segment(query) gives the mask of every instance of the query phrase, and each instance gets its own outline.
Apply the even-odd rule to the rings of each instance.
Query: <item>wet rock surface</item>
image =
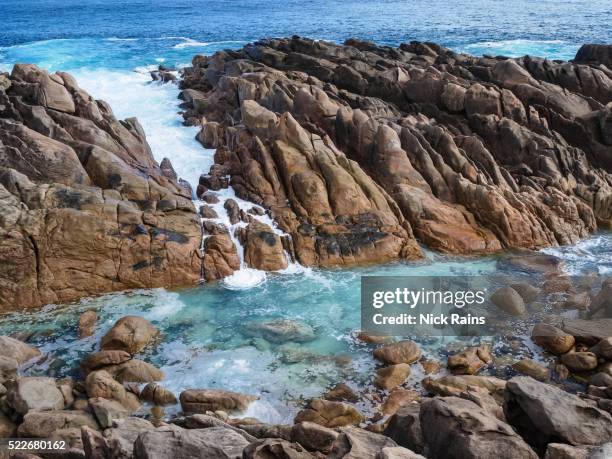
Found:
[[[51,74],[33,65],[17,64],[0,91],[0,256],[6,268],[0,274],[0,287],[6,294],[0,296],[0,310],[35,307],[50,303],[64,303],[89,295],[132,288],[193,285],[200,279],[201,264],[197,251],[200,245],[201,229],[190,195],[176,180],[168,177],[154,160],[142,128],[136,119],[117,120],[107,103],[95,99],[80,88],[72,76],[61,72]]]

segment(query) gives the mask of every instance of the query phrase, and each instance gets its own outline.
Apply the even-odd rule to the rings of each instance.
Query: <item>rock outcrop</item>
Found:
[[[181,81],[187,123],[202,125],[198,139],[208,148],[217,148],[216,163],[200,182],[200,193],[231,185],[238,196],[263,206],[292,241],[290,254],[305,265],[332,266],[420,257],[416,239],[435,250],[464,254],[488,253],[510,248],[536,248],[572,243],[601,227],[612,227],[612,139],[611,128],[612,74],[596,60],[603,54],[583,51],[589,64],[559,63],[531,57],[516,59],[477,57],[456,53],[434,44],[413,42],[394,49],[352,39],[341,45],[295,37],[257,41],[237,51],[221,51],[209,57],[196,56]],[[270,238],[270,250],[279,244]]]
[[[33,65],[17,64],[10,75],[2,74],[0,89],[0,259],[4,260],[0,273],[0,310],[40,306],[47,303],[63,303],[88,295],[133,288],[191,285],[200,280],[201,262],[198,255],[201,239],[201,226],[192,201],[191,192],[163,171],[154,160],[143,130],[136,119],[117,120],[108,104],[92,97],[80,88],[72,76],[61,72],[51,74]]]

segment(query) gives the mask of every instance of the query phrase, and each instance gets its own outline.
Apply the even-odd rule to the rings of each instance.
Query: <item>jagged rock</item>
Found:
[[[415,403],[411,403],[399,408],[396,413],[392,415],[384,431],[384,435],[390,437],[399,445],[419,453],[423,452],[425,446],[420,421],[420,405]]]
[[[419,359],[421,355],[421,351],[417,344],[410,340],[405,340],[395,343],[386,345],[374,350],[373,354],[376,359],[388,364],[397,364],[404,363],[408,364],[413,363]]]
[[[473,375],[477,373],[487,365],[492,363],[493,359],[490,350],[490,346],[486,345],[481,345],[481,346],[469,348],[457,354],[448,357],[448,367],[454,375]]]
[[[204,243],[204,251],[203,264],[204,276],[207,281],[219,279],[229,276],[235,271],[240,269],[240,259],[238,255],[236,246],[228,233],[225,230],[225,234],[213,234],[206,237]]]
[[[196,413],[205,413],[208,411],[215,411],[219,410],[230,411],[241,411],[246,410],[249,405],[258,398],[257,397],[244,394],[216,389],[189,389],[181,393],[179,398],[183,412]]]
[[[291,441],[299,444],[310,451],[318,451],[326,453],[330,451],[332,444],[339,434],[337,431],[328,428],[312,422],[301,422],[294,425],[291,429]]]
[[[93,429],[100,429],[94,417],[89,413],[82,411],[68,410],[66,411],[44,411],[42,412],[32,411],[26,414],[23,419],[23,423],[18,428],[19,437],[48,438],[56,431],[60,429],[75,428],[80,428],[83,426],[87,426]]]
[[[143,349],[159,334],[159,330],[147,320],[141,317],[135,316],[127,316],[118,320],[112,328],[104,336],[101,341],[101,346],[102,350],[122,350],[132,354],[139,352]]]
[[[543,454],[548,443],[562,441],[574,445],[597,445],[605,442],[612,438],[612,416],[605,412],[587,403],[576,396],[551,385],[538,382],[528,377],[516,377],[508,381],[505,397],[504,411],[509,423],[539,452]]]
[[[533,378],[544,382],[550,380],[550,370],[546,367],[530,359],[523,359],[511,365],[515,370],[526,375],[533,377]]]
[[[570,350],[571,350],[575,343],[575,338],[570,334],[566,333],[562,330],[552,325],[541,323],[535,325],[531,335],[534,342],[549,352],[558,355],[564,354]]]
[[[526,312],[525,304],[523,299],[519,293],[511,287],[507,286],[501,288],[494,292],[490,299],[498,308],[507,313],[514,316],[524,316]]]
[[[218,150],[216,166],[228,171],[236,194],[266,207],[281,229],[291,235],[298,261],[306,265],[341,265],[420,256],[415,237],[431,248],[452,253],[488,253],[507,248],[534,248],[571,243],[601,227],[611,225],[610,148],[606,120],[612,85],[610,74],[591,66],[547,61],[527,56],[515,59],[467,56],[439,46],[413,42],[394,49],[352,39],[343,45],[294,37],[262,40],[235,51],[197,59],[184,71],[182,87],[197,92],[185,113],[186,119],[202,117],[215,126],[203,126],[201,137],[213,140]],[[520,254],[517,266],[540,272],[557,270],[560,260],[548,255]]]
[[[590,352],[569,352],[561,356],[561,361],[569,370],[577,372],[581,372],[588,371],[592,370],[596,368],[598,363],[597,356]]]
[[[115,422],[113,428],[107,429],[104,432],[110,452],[110,458],[115,459],[134,459],[133,449],[135,442],[139,435],[147,431],[152,431],[156,429],[149,421],[140,418],[130,417]]]
[[[456,457],[480,459],[487,458],[514,458],[518,457],[536,459],[537,455],[510,426],[487,412],[471,401],[455,397],[443,397],[425,400],[421,404],[420,418],[422,432],[427,448],[428,454],[440,459]]]
[[[80,88],[71,75],[60,72],[53,74],[32,65],[19,64],[14,66],[8,87],[2,86],[0,98],[3,109],[0,115],[0,214],[0,255],[7,267],[0,276],[0,286],[5,293],[0,299],[0,310],[39,306],[50,303],[65,303],[85,296],[132,288],[195,285],[200,279],[201,264],[198,254],[201,238],[201,228],[191,198],[182,185],[164,175],[154,159],[141,126],[136,119],[117,120],[106,102],[96,100]]]
[[[242,459],[283,459],[287,458],[294,459],[312,459],[315,457],[307,451],[300,445],[296,443],[291,443],[285,440],[279,439],[262,439],[252,443],[245,448],[242,454]]]
[[[256,220],[248,224],[245,235],[245,261],[249,267],[266,271],[275,271],[287,268],[288,264],[280,237],[267,225]]]
[[[287,319],[278,319],[266,322],[250,322],[245,325],[243,329],[244,333],[248,336],[252,336],[264,338],[267,341],[274,343],[297,342],[306,342],[314,340],[316,336],[312,327],[305,323]]]
[[[391,365],[377,370],[377,376],[374,382],[377,387],[386,390],[390,390],[403,384],[410,374],[410,365],[405,363],[399,363],[401,364]]]
[[[95,330],[95,326],[97,321],[97,313],[92,310],[87,311],[80,315],[78,325],[78,337],[83,338],[88,337],[93,335]]]
[[[0,336],[0,355],[7,358],[15,360],[20,365],[41,355],[41,352],[37,349],[16,339],[5,336]]]
[[[112,366],[121,364],[131,359],[131,354],[123,350],[103,350],[95,353],[86,358],[81,364],[82,367],[87,373],[107,366]]]
[[[249,444],[242,436],[231,430],[221,427],[213,427],[206,429],[181,429],[174,426],[166,426],[153,430],[149,430],[139,434],[134,444],[134,458],[139,459],[170,458],[168,457],[181,458],[224,459],[241,459],[243,450]]]
[[[113,420],[126,418],[129,414],[128,410],[120,403],[114,400],[109,400],[99,397],[89,399],[89,405],[99,424],[103,429],[108,428],[113,426]]]
[[[111,459],[110,450],[107,440],[97,431],[87,426],[81,426],[81,437],[86,458],[91,459]]]
[[[307,407],[298,413],[295,418],[295,423],[306,422],[312,422],[327,427],[331,428],[355,424],[359,424],[364,418],[362,414],[352,405],[342,402],[337,402],[319,399],[313,399],[307,406]]]
[[[398,446],[392,439],[385,436],[354,427],[347,427],[342,429],[340,434],[335,440],[332,445],[331,450],[327,457],[329,459],[356,459],[368,457],[375,457],[385,448]]]
[[[54,379],[45,377],[21,377],[15,380],[8,381],[5,383],[7,390],[7,402],[17,413],[24,415],[30,411],[38,411],[61,410],[64,408],[64,398],[61,391],[57,387]]]
[[[165,388],[158,384],[151,382],[145,386],[140,394],[140,398],[145,401],[158,405],[172,405],[177,403],[178,401],[175,395],[169,390]]]

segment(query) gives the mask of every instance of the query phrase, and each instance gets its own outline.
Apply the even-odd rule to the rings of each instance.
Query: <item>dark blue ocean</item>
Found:
[[[140,120],[156,158],[170,157],[179,175],[194,184],[213,162],[213,151],[204,149],[194,140],[197,128],[182,126],[177,86],[153,84],[148,71],[161,64],[176,66],[188,65],[193,55],[244,44],[265,37],[299,35],[338,41],[353,37],[394,45],[411,40],[429,40],[469,53],[519,56],[527,53],[551,58],[572,59],[582,42],[612,42],[612,0],[505,0],[414,0],[410,1],[260,0],[153,0],[141,1],[101,0],[3,0],[0,4],[0,71],[9,71],[16,62],[34,63],[50,70],[69,70],[87,92],[110,103],[118,118],[135,116]],[[354,341],[354,331],[359,328],[360,275],[456,275],[493,274],[499,269],[496,257],[472,259],[443,257],[429,252],[424,262],[345,270],[317,270],[294,265],[280,273],[266,273],[244,267],[227,281],[176,292],[160,289],[112,294],[67,305],[50,305],[37,313],[0,316],[0,335],[22,330],[35,331],[34,341],[49,357],[30,371],[66,375],[83,357],[97,348],[100,338],[118,318],[127,314],[144,315],[162,329],[164,342],[143,357],[162,368],[167,376],[164,384],[176,392],[193,387],[217,387],[262,395],[246,414],[271,422],[289,422],[303,399],[319,395],[327,387],[343,380],[358,389],[368,385],[374,372],[370,349]],[[548,250],[564,259],[569,273],[612,273],[612,235],[601,233],[574,246]],[[306,344],[277,346],[241,335],[241,325],[251,320],[267,320],[279,318],[298,320],[313,326],[317,339]],[[94,308],[101,318],[95,335],[85,340],[77,340],[75,323],[80,312]],[[435,359],[448,342],[433,341],[423,345],[426,356]],[[416,383],[424,374],[416,365],[409,381]],[[526,347],[536,347],[525,337]],[[536,351],[525,356],[540,358]]]

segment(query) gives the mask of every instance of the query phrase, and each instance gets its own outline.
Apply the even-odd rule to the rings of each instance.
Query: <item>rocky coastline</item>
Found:
[[[612,454],[612,319],[565,319],[554,315],[532,327],[531,338],[547,357],[548,365],[526,358],[514,361],[508,351],[494,351],[486,341],[475,347],[455,346],[445,362],[425,358],[419,345],[410,339],[355,333],[355,340],[366,343],[378,365],[369,386],[356,390],[340,380],[325,392],[303,404],[292,424],[268,424],[243,414],[262,394],[238,393],[216,387],[186,388],[178,395],[164,387],[165,373],[146,361],[147,354],[165,340],[157,327],[141,316],[125,316],[108,328],[98,323],[96,311],[83,312],[75,326],[80,340],[93,335],[100,326],[104,332],[97,350],[84,358],[68,377],[26,376],[31,366],[48,359],[39,349],[20,340],[29,336],[0,336],[0,438],[41,439],[66,446],[60,451],[36,451],[36,455],[8,454],[14,458],[83,458],[92,459],[139,458],[266,459],[402,459],[489,458],[602,459]],[[277,320],[247,329],[250,335],[273,343],[300,342],[314,338],[312,330],[290,320]],[[609,278],[593,291],[592,309],[610,308],[612,282]],[[542,293],[539,287],[525,288],[515,287],[530,306],[534,297]],[[419,367],[426,376],[416,384],[407,378]],[[375,409],[362,412],[364,400]],[[512,337],[502,338],[507,346],[512,346]]]
[[[422,258],[424,247],[448,254],[479,255],[515,250],[520,254],[503,262],[515,264],[530,275],[530,283],[511,279],[491,297],[502,321],[528,317],[529,336],[548,361],[512,357],[518,340],[509,335],[496,351],[489,342],[449,347],[444,361],[427,358],[419,344],[411,339],[375,336],[354,329],[352,339],[367,347],[377,365],[367,387],[356,390],[342,380],[302,404],[292,424],[269,424],[243,414],[262,394],[232,392],[218,387],[186,387],[176,394],[164,386],[165,373],[146,360],[165,338],[158,327],[143,317],[129,314],[106,328],[92,309],[74,320],[77,336],[83,340],[102,330],[99,346],[65,377],[30,372],[47,358],[25,335],[0,336],[0,438],[43,439],[67,444],[66,450],[5,454],[15,458],[389,459],[501,458],[598,459],[612,456],[612,283],[606,276],[568,277],[555,257],[533,254],[530,250],[573,243],[600,229],[612,229],[612,65],[609,46],[584,45],[573,62],[466,56],[430,43],[408,43],[394,49],[352,39],[342,45],[296,37],[267,40],[208,56],[196,56],[179,77],[163,68],[152,77],[162,84],[180,84],[185,124],[200,126],[198,141],[215,151],[215,165],[194,185],[180,180],[167,158],[157,165],[137,119],[117,120],[108,104],[91,98],[68,73],[49,73],[32,65],[18,64],[0,78],[0,311],[31,308],[124,289],[183,286],[221,279],[244,267],[277,272],[295,260],[304,266],[339,267]],[[283,319],[243,326],[243,335],[274,345],[314,340],[315,330],[299,322]],[[230,186],[247,207],[219,193]],[[426,376],[414,384],[407,379],[417,369]],[[221,211],[231,225],[219,223]],[[372,411],[359,408],[365,400]]]

